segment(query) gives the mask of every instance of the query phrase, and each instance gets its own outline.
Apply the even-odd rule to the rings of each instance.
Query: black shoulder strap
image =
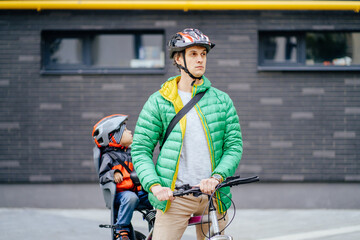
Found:
[[[196,94],[178,113],[177,113],[171,121],[168,126],[162,143],[162,146],[160,146],[160,150],[166,141],[171,132],[175,126],[183,117],[186,113],[192,109],[199,100],[203,97],[206,92],[206,91]]]
[[[123,166],[128,172],[129,173],[131,173],[132,172],[129,167],[130,166],[128,166],[123,162],[125,161],[123,161],[117,156],[113,153],[112,152],[108,152],[109,156],[114,160],[115,160]]]

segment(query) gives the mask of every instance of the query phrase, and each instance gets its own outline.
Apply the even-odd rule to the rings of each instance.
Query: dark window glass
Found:
[[[163,68],[164,66],[164,53],[162,50],[162,36],[151,34],[145,34],[147,35],[142,35],[140,39],[141,45],[139,49],[139,53],[138,60],[134,60],[132,63],[132,67],[138,67],[159,68]]]
[[[49,42],[49,50],[50,56],[49,56],[51,64],[78,64],[82,63],[82,43],[81,39],[73,38],[56,38]]]
[[[135,53],[135,49],[134,45],[135,43],[133,35],[128,35],[102,34],[96,36],[92,42],[92,50],[93,64],[95,67],[126,68],[131,68],[131,63],[130,65],[131,60],[136,58]]]
[[[42,54],[42,67],[44,72],[84,73],[117,73],[127,72],[142,73],[140,69],[147,70],[148,74],[153,70],[163,70],[165,65],[164,48],[164,35],[163,31],[154,31],[146,30],[144,31],[128,31],[124,32],[118,31],[44,31],[42,34],[42,41],[43,45]],[[152,71],[155,73],[161,73],[158,71]]]
[[[306,33],[306,65],[312,66],[313,65],[336,66],[343,66],[360,65],[360,33],[351,33],[341,32],[339,33]]]
[[[300,31],[272,32],[264,31],[259,33],[259,69],[270,70],[297,70],[301,68],[303,70],[349,70],[360,71],[360,32],[341,31],[325,31],[321,32],[307,31]]]
[[[283,63],[289,62],[290,63],[296,63],[297,61],[297,40],[296,36],[267,36],[264,40],[264,60],[268,62]]]

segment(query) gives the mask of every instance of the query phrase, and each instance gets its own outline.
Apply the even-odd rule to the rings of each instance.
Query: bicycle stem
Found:
[[[220,235],[220,231],[217,217],[216,210],[216,209],[212,200],[210,196],[208,196],[209,200],[209,209],[210,221],[212,224],[213,235],[212,236]]]

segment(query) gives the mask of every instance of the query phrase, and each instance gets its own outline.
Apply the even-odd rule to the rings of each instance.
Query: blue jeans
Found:
[[[147,198],[147,193],[143,191],[140,191],[136,194],[135,192],[129,191],[125,191],[121,192],[117,192],[115,198],[115,203],[117,208],[118,206],[118,210],[117,219],[115,225],[117,225],[118,226],[116,230],[123,230],[130,231],[129,225],[130,225],[132,217],[133,217],[133,211],[137,208],[152,208]]]

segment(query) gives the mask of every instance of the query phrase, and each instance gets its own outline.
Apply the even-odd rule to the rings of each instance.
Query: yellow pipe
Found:
[[[33,1],[0,1],[0,9],[17,10],[101,10],[182,10],[186,11],[191,10],[343,10],[360,12],[360,1],[219,1],[212,0],[208,1],[197,0],[193,1],[190,0],[186,1],[143,1],[136,0],[132,1],[103,1],[97,0],[93,1],[89,0],[82,1],[80,0],[76,1],[72,0],[64,1],[53,1],[49,0],[39,1]]]

